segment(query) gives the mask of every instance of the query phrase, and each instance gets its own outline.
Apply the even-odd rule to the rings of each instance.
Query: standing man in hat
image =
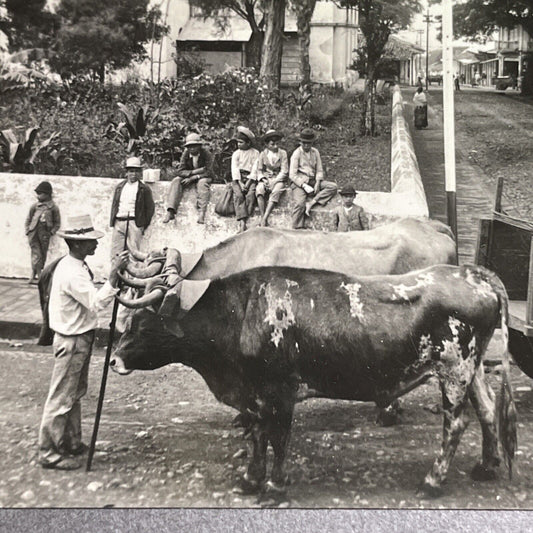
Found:
[[[74,458],[82,454],[88,449],[81,439],[81,398],[86,394],[89,364],[97,321],[97,312],[109,304],[119,290],[117,272],[125,267],[128,261],[128,251],[123,251],[113,258],[108,280],[99,290],[94,286],[91,272],[85,261],[86,256],[95,254],[98,239],[104,234],[94,229],[89,214],[69,217],[63,230],[58,231],[58,235],[64,238],[69,248],[69,254],[59,260],[53,275],[48,308],[50,327],[54,332],[53,348],[55,358],[49,392],[45,404],[39,434],[39,462],[43,468],[67,470],[74,470],[82,465]]]
[[[141,181],[142,175],[142,165],[139,157],[129,157],[126,164],[126,179],[120,182],[115,189],[111,208],[110,225],[113,229],[111,247],[111,260],[123,250],[124,239],[128,220],[130,221],[128,232],[128,246],[136,250],[140,249],[140,242],[145,231],[151,221],[155,208],[151,190],[148,186]]]
[[[58,208],[52,200],[52,186],[48,181],[44,181],[39,184],[35,190],[38,201],[32,205],[25,221],[25,233],[28,238],[31,250],[31,264],[32,272],[29,283],[33,284],[37,283],[45,264],[50,241],[50,237],[56,233],[60,226],[60,213]]]
[[[339,193],[342,200],[342,205],[337,206],[334,211],[334,226],[337,231],[344,232],[348,231],[369,230],[369,223],[367,215],[362,207],[353,203],[357,194],[353,186],[351,185],[346,185],[340,189]]]
[[[177,177],[172,180],[167,199],[167,213],[162,223],[167,223],[174,219],[182,197],[183,192],[183,188],[191,184],[196,183],[198,217],[197,222],[202,225],[205,220],[205,214],[210,196],[210,185],[213,180],[213,158],[210,152],[204,146],[204,142],[198,133],[192,133],[186,136],[184,145],[185,149],[182,155],[177,171]]]
[[[246,231],[246,222],[248,218],[253,212],[255,205],[256,179],[256,162],[259,156],[258,150],[253,147],[255,136],[249,129],[243,126],[238,126],[236,138],[238,147],[232,156],[231,168],[232,174],[232,184],[236,217],[239,222],[239,232]]]
[[[309,128],[305,128],[300,134],[300,146],[293,153],[290,160],[289,178],[291,182],[294,205],[292,217],[292,228],[297,229],[305,228],[305,216],[310,216],[311,209],[317,204],[324,205],[337,194],[337,187],[336,183],[324,180],[323,168],[319,151],[312,146],[316,138],[315,132]],[[307,199],[313,195],[310,201]]]
[[[261,226],[268,226],[268,218],[273,209],[278,204],[283,192],[287,189],[288,167],[288,159],[286,151],[278,147],[279,143],[282,138],[282,134],[272,129],[267,131],[263,138],[267,147],[260,154],[257,163],[257,183],[256,192],[257,200],[261,217]],[[265,209],[265,200],[268,195],[268,203]]]

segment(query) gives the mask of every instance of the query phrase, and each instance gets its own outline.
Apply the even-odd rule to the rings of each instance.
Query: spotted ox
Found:
[[[192,367],[202,376],[217,399],[247,415],[254,451],[240,488],[251,493],[267,487],[269,491],[282,492],[287,479],[284,466],[298,387],[302,382],[332,398],[375,402],[382,407],[434,376],[442,389],[444,421],[442,448],[423,484],[423,490],[433,495],[438,494],[461,436],[466,426],[465,405],[470,397],[482,427],[483,449],[481,462],[473,469],[473,477],[480,479],[494,477],[500,461],[494,395],[485,381],[482,358],[495,328],[501,322],[504,341],[504,369],[502,373],[501,430],[507,462],[510,468],[516,437],[514,406],[508,379],[507,328],[507,297],[501,281],[486,269],[476,266],[459,267],[440,265],[402,275],[354,277],[332,272],[274,267],[255,269],[214,281],[184,281],[180,283],[179,305],[173,314],[163,313],[165,288],[158,286],[140,302],[123,302],[137,307],[112,359],[111,367],[120,374],[127,374],[135,369],[150,370],[176,362]],[[274,461],[270,479],[265,485],[267,443],[273,445]]]

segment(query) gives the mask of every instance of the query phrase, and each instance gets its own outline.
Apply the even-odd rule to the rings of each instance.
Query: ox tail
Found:
[[[510,381],[510,359],[509,344],[508,321],[509,316],[508,305],[508,296],[504,285],[500,278],[494,273],[483,267],[475,266],[476,270],[483,280],[489,283],[498,298],[500,310],[502,342],[503,346],[500,399],[498,405],[498,428],[499,438],[502,448],[505,463],[508,469],[510,480],[512,477],[512,464],[517,446],[517,413]]]

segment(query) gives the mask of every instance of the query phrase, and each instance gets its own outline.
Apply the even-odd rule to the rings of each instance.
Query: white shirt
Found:
[[[135,205],[139,184],[138,180],[131,184],[128,180],[122,189],[119,204],[117,215],[119,217],[127,217],[129,212],[130,217],[135,217]]]
[[[97,328],[97,312],[107,306],[112,300],[118,289],[113,288],[108,281],[98,290],[94,285],[88,270],[83,262],[67,254],[58,264],[54,272],[50,294],[49,305],[49,320],[51,329],[63,335],[78,335]]]
[[[256,176],[254,170],[256,169],[255,164],[259,156],[259,152],[254,148],[250,148],[247,150],[236,150],[232,155],[231,165],[232,177],[233,180],[241,180],[240,170],[244,170],[250,172],[249,178],[255,180]]]

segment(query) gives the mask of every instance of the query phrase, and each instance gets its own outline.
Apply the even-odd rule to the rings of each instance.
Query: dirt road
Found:
[[[36,445],[38,426],[52,367],[52,355],[26,345],[16,349],[3,345],[0,349],[0,371],[4,381],[0,395],[0,452],[4,458],[0,466],[0,505],[11,507],[258,507],[255,498],[242,496],[232,491],[234,479],[245,471],[247,447],[239,431],[230,427],[235,411],[216,401],[198,374],[177,364],[152,372],[134,373],[126,377],[110,375],[93,471],[60,472],[41,469],[36,463]],[[436,500],[421,500],[414,494],[439,449],[442,427],[441,416],[429,410],[439,399],[436,383],[429,383],[404,397],[404,422],[397,427],[381,428],[374,425],[375,407],[368,404],[313,399],[297,406],[288,460],[290,507],[324,508],[533,508],[533,444],[533,394],[531,380],[513,366],[513,381],[519,413],[519,447],[514,480],[509,481],[503,472],[498,481],[483,483],[470,481],[469,472],[480,456],[480,429],[474,417],[462,440],[452,465],[444,496]],[[92,359],[89,392],[83,403],[85,441],[90,438],[104,356],[99,352]],[[489,379],[496,391],[500,377],[491,372]],[[496,357],[499,344],[492,350]]]

